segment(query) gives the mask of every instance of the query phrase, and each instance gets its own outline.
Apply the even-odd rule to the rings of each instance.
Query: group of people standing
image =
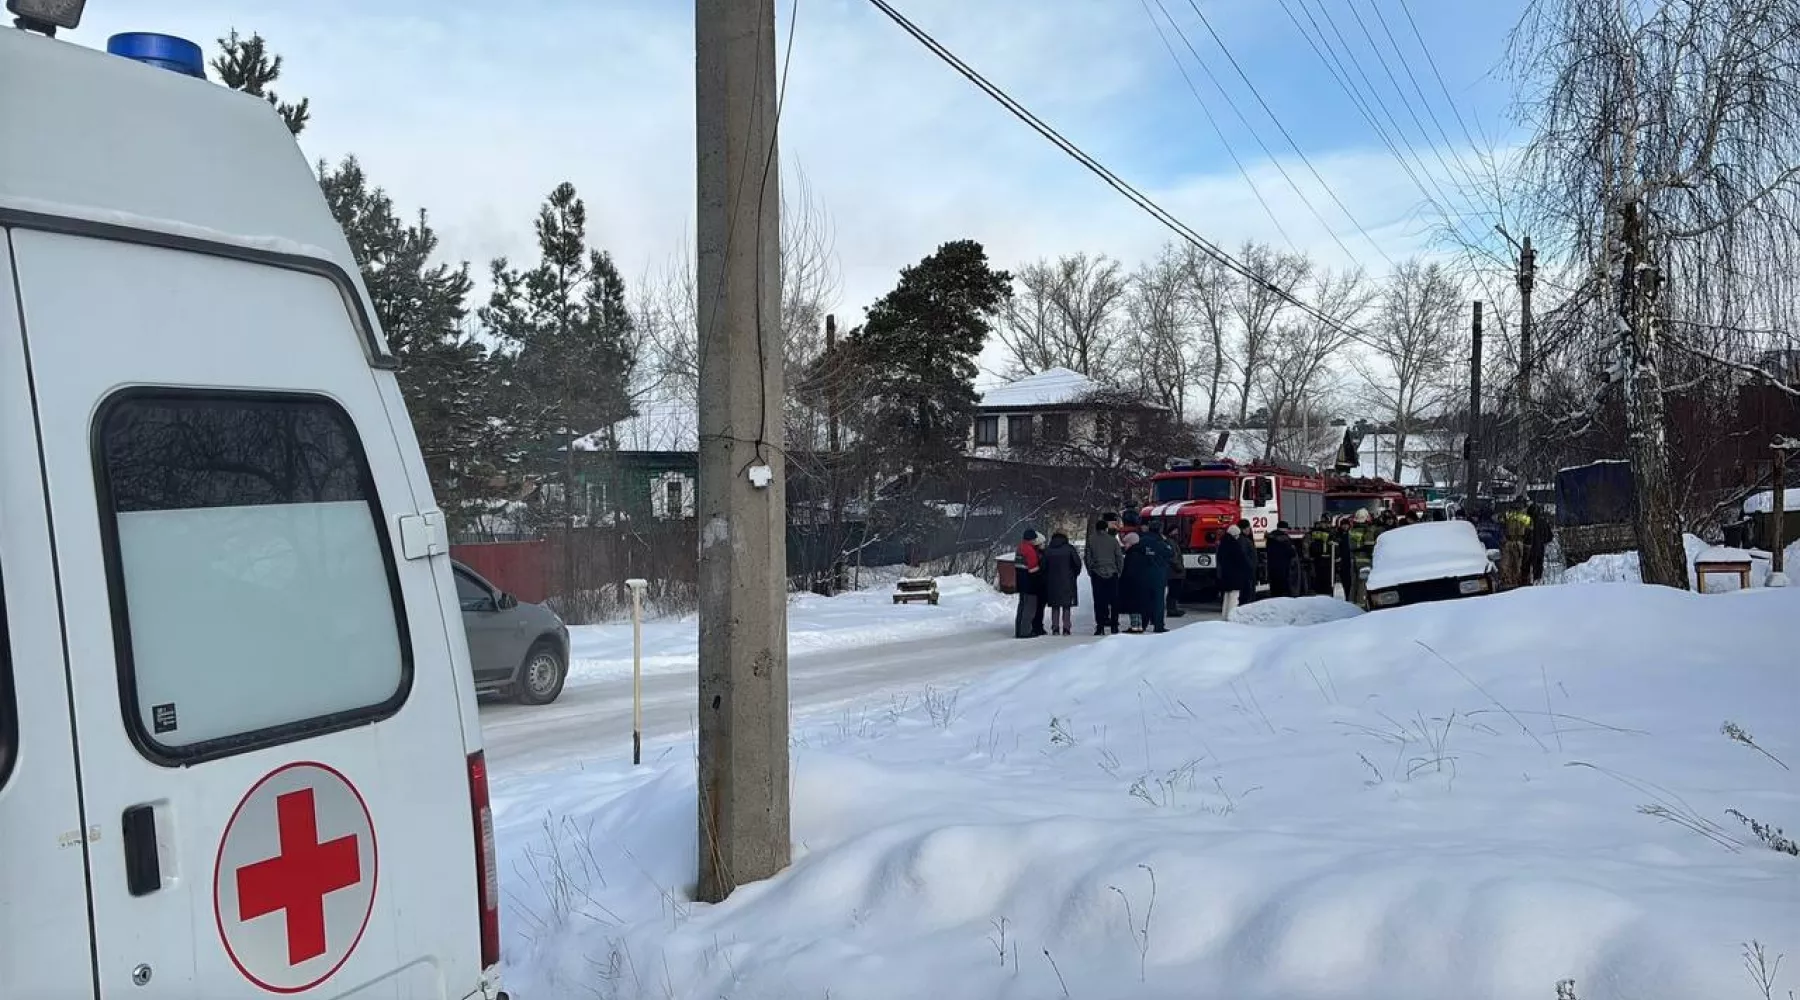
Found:
[[[1179,599],[1187,577],[1181,537],[1163,534],[1162,525],[1128,512],[1102,514],[1087,533],[1084,549],[1078,549],[1063,532],[1044,535],[1027,528],[1014,558],[1018,605],[1014,634],[1020,638],[1073,634],[1073,610],[1079,603],[1079,577],[1089,576],[1095,635],[1168,631],[1167,618],[1184,616]],[[1323,515],[1301,536],[1284,520],[1266,533],[1260,556],[1250,521],[1241,519],[1221,533],[1214,549],[1214,564],[1223,617],[1228,621],[1257,595],[1259,560],[1266,569],[1270,597],[1332,595],[1339,584],[1346,600],[1361,602],[1362,570],[1371,566],[1376,541],[1381,534],[1424,516],[1403,519],[1391,509],[1373,513],[1366,507],[1334,523]],[[1508,511],[1496,525],[1491,509],[1473,519],[1490,547],[1502,549],[1503,587],[1538,582],[1552,531],[1548,517],[1533,505]]]
[[[1185,572],[1179,539],[1165,537],[1156,523],[1140,524],[1134,513],[1108,514],[1098,518],[1086,536],[1084,549],[1079,553],[1064,533],[1054,533],[1047,539],[1034,529],[1026,529],[1014,558],[1015,581],[1019,602],[1014,626],[1017,638],[1073,634],[1072,609],[1078,605],[1079,577],[1087,573],[1094,612],[1094,635],[1168,632],[1167,618],[1184,616],[1178,598]],[[1046,611],[1050,615],[1049,629],[1044,628]]]

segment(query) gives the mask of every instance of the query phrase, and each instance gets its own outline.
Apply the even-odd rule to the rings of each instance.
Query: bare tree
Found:
[[[824,320],[841,294],[841,278],[831,218],[814,194],[803,171],[795,167],[781,171],[784,187],[780,225],[781,326],[789,387],[801,384],[806,368],[822,353]],[[686,401],[696,400],[699,367],[697,301],[694,253],[685,238],[681,249],[657,271],[645,274],[635,307],[646,345],[648,361],[644,378],[640,380],[646,392]],[[818,421],[798,417],[790,400],[790,429],[812,430]]]
[[[1237,277],[1215,258],[1202,253],[1190,244],[1181,247],[1186,292],[1191,310],[1200,328],[1200,338],[1203,345],[1201,370],[1207,399],[1204,426],[1210,429],[1216,427],[1228,368],[1233,294]]]
[[[1168,411],[1177,423],[1186,423],[1188,393],[1198,372],[1205,368],[1208,353],[1196,322],[1194,298],[1189,291],[1189,274],[1184,254],[1173,244],[1165,246],[1156,260],[1142,264],[1132,278],[1127,310],[1130,326],[1126,339],[1135,362],[1139,392]]]
[[[1360,269],[1341,272],[1319,271],[1308,275],[1299,294],[1337,322],[1327,322],[1311,315],[1295,314],[1269,328],[1262,351],[1266,364],[1258,384],[1269,421],[1265,436],[1266,458],[1299,461],[1313,452],[1309,425],[1318,399],[1333,389],[1343,370],[1338,364],[1350,339],[1346,330],[1355,326],[1373,299],[1371,286]]]
[[[1617,0],[1533,0],[1514,36],[1514,65],[1527,96],[1521,108],[1535,131],[1526,159],[1538,193],[1538,226],[1601,292],[1588,353],[1616,352],[1637,495],[1637,531],[1643,580],[1684,589],[1687,583],[1670,450],[1666,349],[1719,353],[1693,344],[1692,322],[1716,334],[1755,316],[1770,328],[1792,318],[1800,259],[1800,191],[1800,7],[1791,0],[1673,0],[1653,5]]]
[[[1271,358],[1275,330],[1289,304],[1283,293],[1289,294],[1313,269],[1312,262],[1303,256],[1281,253],[1263,244],[1246,243],[1238,255],[1252,277],[1238,277],[1228,306],[1237,328],[1238,339],[1231,358],[1236,370],[1239,403],[1238,422],[1241,426],[1248,418],[1253,392]]]
[[[1078,253],[1051,261],[1041,260],[1025,265],[1015,275],[1014,300],[998,335],[1012,356],[1011,367],[1015,375],[1028,375],[1054,367],[1067,368],[1104,382],[1117,367],[1109,357],[1122,338],[1121,323],[1130,283],[1120,263],[1107,256]]]
[[[1394,432],[1394,481],[1402,480],[1406,439],[1421,422],[1462,404],[1455,391],[1461,386],[1463,306],[1464,295],[1459,283],[1443,265],[1412,259],[1402,262],[1387,279],[1380,293],[1379,312],[1370,328],[1366,357],[1353,357],[1352,364],[1366,383],[1366,399],[1386,417]]]

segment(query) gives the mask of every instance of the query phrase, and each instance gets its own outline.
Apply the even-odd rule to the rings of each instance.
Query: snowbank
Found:
[[[1562,572],[1561,582],[1568,584],[1612,583],[1641,583],[1638,551],[1633,551],[1597,555]],[[1756,589],[1766,586],[1771,564],[1770,555],[1766,552],[1714,546],[1693,535],[1684,535],[1689,586],[1698,589],[1694,565],[1699,560],[1751,561],[1751,586]],[[1722,575],[1709,575],[1707,583],[1708,592],[1724,592],[1738,589],[1739,582],[1736,578]],[[1790,570],[1798,568],[1795,560],[1800,558],[1800,540],[1786,547],[1784,558]]]
[[[1351,618],[1364,613],[1355,605],[1336,597],[1310,596],[1298,598],[1269,598],[1238,607],[1232,620],[1236,624],[1265,627],[1314,625]]]
[[[789,600],[789,651],[794,654],[871,646],[899,640],[925,638],[1010,621],[1015,600],[999,593],[988,583],[968,574],[939,578],[940,605],[917,603],[897,606],[892,603],[893,585],[902,572],[864,571],[865,589],[827,598],[813,594],[796,595]],[[630,673],[632,666],[632,629],[629,621],[571,627],[571,660],[568,684],[577,686]],[[698,618],[693,616],[649,621],[642,626],[644,649],[643,669],[647,674],[691,672],[697,667]]]
[[[638,772],[572,770],[497,787],[509,984],[522,1000],[568,997],[895,1000],[970,998],[1369,998],[1419,1000],[1552,997],[1556,981],[1573,977],[1586,1000],[1751,996],[1739,943],[1761,939],[1774,952],[1800,952],[1800,860],[1757,846],[1727,808],[1791,829],[1800,824],[1800,780],[1754,749],[1719,735],[1723,720],[1737,722],[1770,754],[1800,766],[1800,675],[1791,669],[1800,591],[1768,591],[1724,601],[1652,587],[1531,588],[1492,597],[1404,608],[1303,629],[1202,624],[1157,637],[1118,637],[1067,650],[967,687],[795,724],[793,867],[710,908],[687,901],[696,850],[691,744],[673,744]]]

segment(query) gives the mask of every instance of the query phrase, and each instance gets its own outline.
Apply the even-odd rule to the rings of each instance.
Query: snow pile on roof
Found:
[[[697,408],[691,403],[680,401],[649,401],[636,404],[637,414],[612,426],[619,450],[629,452],[698,452]],[[578,451],[598,451],[606,448],[604,433],[598,431],[576,440],[575,447]]]
[[[1474,525],[1466,521],[1449,520],[1438,522],[1429,521],[1405,525],[1382,532],[1376,540],[1371,573],[1366,586],[1372,591],[1421,581],[1462,578],[1485,574],[1490,568],[1486,546],[1482,544]]]
[[[1016,600],[999,593],[987,582],[966,574],[939,579],[939,605],[916,603],[895,608],[891,597],[895,582],[909,572],[903,567],[865,569],[861,573],[864,589],[828,598],[809,593],[794,595],[787,606],[790,653],[852,649],[947,634],[1011,620]],[[629,621],[570,627],[571,651],[568,684],[571,689],[613,677],[629,676],[632,669],[632,629]],[[696,672],[698,635],[695,617],[691,616],[651,621],[642,624],[645,674]]]
[[[1771,490],[1752,495],[1743,502],[1743,513],[1747,515],[1774,512],[1774,492]],[[1783,490],[1783,501],[1784,511],[1790,513],[1800,511],[1800,488],[1790,487]]]
[[[1407,435],[1402,455],[1402,473],[1399,486],[1441,485],[1453,475],[1461,455],[1461,434],[1438,431],[1416,431]],[[1352,475],[1393,480],[1397,435],[1391,433],[1373,433],[1362,436],[1358,453],[1359,463]]]
[[[1790,669],[1800,589],[1724,600],[1647,587],[1543,588],[1400,609],[1302,629],[1200,624],[1163,636],[1110,638],[1064,651],[958,690],[908,690],[900,677],[893,698],[798,717],[792,736],[793,867],[712,907],[689,902],[697,851],[691,743],[646,750],[644,767],[584,760],[543,776],[504,778],[495,785],[509,986],[523,996],[897,998],[1321,998],[1405,1000],[1549,998],[1570,977],[1581,994],[1652,1000],[1750,994],[1741,946],[1800,927],[1796,859],[1762,847],[1726,809],[1791,829],[1800,821],[1800,785],[1772,760],[1719,734],[1729,719],[1782,761],[1800,762],[1800,674]]]
[[[1081,402],[1103,389],[1098,382],[1070,369],[1058,367],[989,389],[982,394],[979,405],[983,409],[997,409],[1065,405]]]

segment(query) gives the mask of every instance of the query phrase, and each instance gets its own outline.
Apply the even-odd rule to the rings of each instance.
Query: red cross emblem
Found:
[[[281,854],[236,870],[240,920],[246,920],[285,910],[288,962],[295,965],[327,952],[324,898],[327,894],[355,885],[361,878],[356,836],[352,834],[319,844],[313,789],[308,788],[277,796],[276,803]]]
[[[375,832],[364,800],[343,774],[323,764],[297,761],[262,777],[243,798],[223,831],[214,875],[215,913],[222,943],[233,964],[250,982],[275,993],[301,992],[319,984],[341,968],[359,941],[373,911],[376,876]]]

